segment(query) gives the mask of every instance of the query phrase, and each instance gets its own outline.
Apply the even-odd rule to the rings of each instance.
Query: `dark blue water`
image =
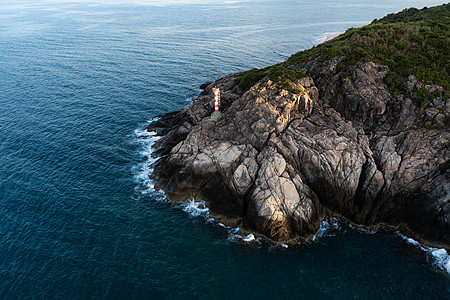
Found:
[[[444,3],[440,1],[362,1],[355,4],[350,1],[250,1],[222,4],[205,1],[200,5],[183,4],[164,6],[146,3],[124,4],[117,0],[101,4],[49,1],[0,1],[0,298],[232,298],[354,298],[363,299],[394,298],[423,298],[448,299],[450,295],[450,261],[443,250],[423,249],[412,241],[382,230],[372,233],[360,231],[341,223],[334,227],[326,225],[314,243],[287,248],[272,246],[260,241],[246,243],[232,231],[207,220],[201,211],[171,205],[152,189],[147,179],[151,138],[143,139],[141,130],[148,121],[159,114],[185,107],[198,93],[199,85],[229,73],[279,62],[298,51],[315,45],[324,33],[336,32],[369,23],[373,19],[412,5],[420,6]]]

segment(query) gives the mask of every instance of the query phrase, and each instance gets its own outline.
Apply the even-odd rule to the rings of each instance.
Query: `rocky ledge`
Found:
[[[156,188],[164,190],[169,201],[205,200],[212,217],[229,226],[239,225],[243,234],[251,233],[278,242],[286,243],[310,240],[318,233],[320,222],[329,217],[338,217],[357,225],[372,228],[383,226],[400,230],[424,243],[450,249],[450,142],[449,118],[450,114],[450,100],[442,96],[435,99],[423,112],[413,104],[416,90],[425,86],[428,90],[440,89],[440,86],[426,86],[411,76],[406,84],[410,95],[391,96],[382,81],[389,68],[370,62],[351,67],[351,79],[337,72],[337,59],[324,62],[301,66],[322,75],[326,71],[331,76],[316,78],[306,77],[299,79],[288,92],[266,77],[244,92],[236,84],[242,73],[231,74],[213,83],[202,86],[204,90],[195,102],[183,110],[163,115],[146,128],[163,136],[155,146],[155,153],[159,158],[155,164],[152,177],[156,182]],[[222,95],[221,113],[214,112],[212,87],[219,87]],[[425,122],[438,125],[439,129],[422,128]]]
[[[210,210],[210,216],[229,226],[240,226],[243,235],[250,233],[276,242],[291,243],[310,240],[317,234],[322,220],[335,217],[369,229],[381,226],[398,230],[428,245],[450,249],[450,107],[448,73],[448,49],[450,18],[450,4],[422,10],[411,9],[387,17],[361,29],[351,29],[341,36],[312,49],[296,54],[283,63],[263,69],[231,74],[202,87],[203,91],[195,102],[181,111],[165,114],[146,128],[163,137],[154,145],[157,159],[152,176],[156,189],[163,189],[169,201],[204,200]],[[221,112],[214,112],[212,87],[219,87],[221,91]]]

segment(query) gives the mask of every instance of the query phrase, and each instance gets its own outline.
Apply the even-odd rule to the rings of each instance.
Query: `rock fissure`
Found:
[[[244,73],[231,74],[204,86],[204,91],[195,102],[180,112],[167,114],[147,127],[163,137],[156,146],[155,154],[160,158],[154,165],[153,178],[156,182],[155,187],[164,190],[169,200],[179,202],[194,196],[207,202],[211,216],[230,226],[241,224],[241,232],[263,236],[275,242],[310,241],[319,230],[321,221],[328,216],[338,216],[357,225],[373,228],[379,226],[403,229],[429,244],[450,247],[450,155],[449,151],[450,133],[447,128],[426,129],[419,127],[425,113],[411,106],[411,101],[401,96],[392,96],[382,82],[388,72],[388,67],[371,62],[365,62],[338,70],[339,58],[322,61],[312,58],[290,69],[314,73],[315,80],[305,77],[292,82],[293,90],[282,89],[266,77],[243,92],[236,84]],[[213,113],[212,90],[214,86],[220,87],[226,105],[220,113]],[[437,122],[438,115],[450,116],[450,104],[438,112],[429,112],[430,122]],[[434,102],[441,105],[450,101],[439,99]],[[348,71],[352,79],[342,78]],[[298,90],[303,90],[303,94],[294,94]]]

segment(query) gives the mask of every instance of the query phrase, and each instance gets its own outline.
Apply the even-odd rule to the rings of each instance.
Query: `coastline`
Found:
[[[367,30],[384,37],[392,27],[375,25],[366,29],[351,29],[341,38],[294,55],[284,63],[240,73],[233,73],[201,87],[203,91],[195,102],[181,111],[167,114],[145,128],[163,136],[154,153],[159,157],[151,177],[155,182],[155,190],[163,190],[170,202],[185,202],[194,198],[210,209],[209,216],[226,226],[235,227],[240,224],[239,231],[242,236],[261,237],[276,244],[294,244],[312,241],[320,231],[320,224],[329,217],[337,217],[356,227],[371,230],[381,227],[400,232],[429,247],[441,248],[434,256],[450,249],[449,223],[443,215],[450,188],[448,184],[448,143],[450,136],[447,125],[450,119],[450,107],[445,88],[435,84],[429,84],[413,75],[400,77],[395,71],[397,66],[378,60],[378,56],[371,56],[363,48],[354,56]],[[221,113],[214,112],[212,91],[219,87],[222,95]],[[397,75],[399,87],[394,92],[385,80]],[[338,37],[341,32],[329,32],[317,41],[322,42]],[[428,95],[424,100],[420,93]],[[416,151],[418,143],[422,151]]]
[[[327,33],[323,33],[317,40],[319,43],[320,44],[333,39],[339,36],[345,32],[325,32]]]

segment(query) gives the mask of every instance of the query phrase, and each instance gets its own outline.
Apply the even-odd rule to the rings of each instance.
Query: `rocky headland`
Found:
[[[162,189],[170,201],[181,202],[196,199],[205,201],[210,210],[210,216],[229,226],[241,225],[242,234],[252,233],[276,242],[291,243],[310,240],[318,233],[321,220],[337,217],[359,226],[371,229],[382,226],[398,230],[426,244],[450,249],[450,106],[448,69],[449,37],[449,4],[422,10],[410,9],[374,22],[370,25],[350,30],[338,37],[311,49],[296,54],[281,64],[226,76],[216,81],[202,86],[203,91],[196,101],[181,111],[165,114],[146,128],[163,137],[154,145],[157,159],[152,176],[156,189]],[[221,92],[221,112],[214,112],[212,87],[219,87]],[[434,66],[419,54],[424,49],[435,49],[434,53],[425,52],[423,57],[433,55]]]

